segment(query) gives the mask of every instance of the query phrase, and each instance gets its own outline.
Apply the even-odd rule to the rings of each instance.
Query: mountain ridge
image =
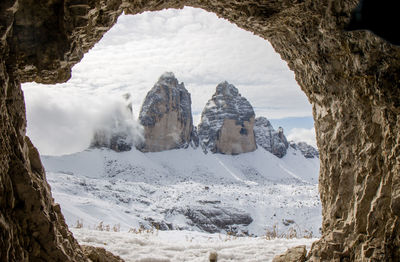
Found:
[[[217,85],[215,92],[202,111],[201,121],[198,126],[194,126],[191,108],[191,97],[184,84],[179,82],[172,72],[164,72],[148,93],[142,105],[139,116],[139,122],[144,128],[144,139],[139,143],[135,144],[131,138],[127,128],[123,129],[115,127],[107,129],[112,133],[108,134],[103,130],[98,131],[94,135],[91,147],[107,147],[117,151],[128,151],[135,147],[144,152],[157,152],[174,149],[191,147],[196,148],[200,146],[205,153],[209,152],[233,155],[254,151],[257,147],[261,147],[280,158],[286,154],[289,144],[282,128],[274,129],[266,117],[256,117],[252,105],[239,92],[235,86],[225,81]],[[310,158],[319,156],[317,148],[312,149],[310,145],[305,146],[305,142],[296,143],[290,140],[290,145],[295,148],[302,148],[301,152]],[[132,108],[128,105],[126,111],[132,113]],[[121,118],[121,113],[117,112],[117,119]]]

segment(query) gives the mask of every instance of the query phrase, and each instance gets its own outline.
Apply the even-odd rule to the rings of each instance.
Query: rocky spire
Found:
[[[263,148],[281,159],[285,154],[286,156],[287,150],[289,145],[285,136],[283,132],[283,128],[279,127],[277,131],[274,129],[268,119],[264,117],[257,117],[255,121],[254,131],[257,145]]]
[[[253,109],[248,100],[240,95],[237,88],[225,81],[216,87],[216,92],[207,103],[202,113],[201,122],[198,127],[198,132],[199,138],[204,150],[216,153],[233,154],[238,154],[255,150],[256,146],[253,129],[255,114]]]
[[[145,142],[138,148],[142,151],[147,152],[157,152],[165,150],[187,147],[191,141],[194,134],[191,106],[191,98],[183,83],[179,83],[172,72],[165,72],[159,79],[152,89],[148,93],[142,106],[139,117],[140,122],[144,127],[144,134]]]

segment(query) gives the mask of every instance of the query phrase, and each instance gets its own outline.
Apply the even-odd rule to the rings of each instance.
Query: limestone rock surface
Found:
[[[257,145],[263,148],[281,159],[285,154],[286,155],[289,144],[285,136],[281,127],[275,130],[267,118],[263,117],[257,117],[255,120],[254,130],[256,142]]]
[[[83,251],[86,256],[92,261],[90,262],[123,262],[125,261],[118,256],[113,255],[111,252],[107,251],[103,248],[99,247],[87,246],[82,246]]]
[[[237,88],[225,81],[216,87],[216,92],[207,103],[201,115],[201,121],[198,127],[198,135],[203,148],[214,153],[233,154],[237,154],[254,151],[256,146],[253,128],[254,127],[255,117],[254,111],[247,99],[241,96]]]
[[[288,249],[284,254],[276,256],[272,261],[273,262],[302,262],[306,261],[306,255],[307,253],[306,248],[303,244],[303,246],[299,246]]]
[[[162,75],[152,89],[148,93],[142,106],[139,117],[140,122],[144,127],[144,142],[140,149],[145,152],[157,152],[165,150],[187,147],[191,143],[193,132],[193,124],[191,108],[191,98],[183,83],[179,83],[173,73],[167,72]]]

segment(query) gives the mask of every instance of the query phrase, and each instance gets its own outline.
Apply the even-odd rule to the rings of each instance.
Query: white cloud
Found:
[[[313,147],[317,148],[316,139],[315,129],[313,128],[309,129],[301,128],[292,128],[287,136],[287,138],[290,142],[290,140],[297,142],[305,142],[310,145],[315,146]]]
[[[50,155],[56,155],[72,153],[84,150],[89,147],[95,131],[100,129],[107,130],[113,127],[114,122],[117,116],[119,121],[125,121],[119,127],[129,131],[131,136],[134,141],[140,141],[142,138],[142,130],[140,126],[134,118],[126,113],[127,109],[126,104],[122,96],[109,96],[104,94],[90,95],[71,89],[60,89],[48,87],[34,88],[36,87],[25,87],[24,92],[26,101],[27,113],[27,123],[28,125],[27,134],[38,149],[41,154]],[[126,122],[130,124],[123,124]]]
[[[146,94],[165,70],[174,72],[179,81],[184,82],[192,97],[192,110],[195,114],[194,118],[198,119],[203,108],[214,92],[217,84],[225,80],[235,85],[244,97],[248,99],[255,109],[257,115],[262,115],[272,118],[311,116],[311,107],[294,79],[294,75],[276,53],[268,42],[212,14],[200,9],[185,8],[181,10],[170,9],[157,12],[147,12],[133,16],[122,15],[117,23],[89,53],[72,69],[72,78],[66,83],[53,86],[50,96],[47,88],[31,83],[24,85],[24,89],[35,88],[35,91],[25,92],[28,110],[28,133],[33,135],[32,139],[38,141],[49,137],[39,138],[41,127],[47,127],[49,131],[42,131],[43,134],[52,132],[51,137],[56,136],[56,132],[51,131],[53,125],[56,129],[63,122],[66,128],[70,127],[71,139],[79,139],[75,127],[86,121],[75,117],[71,120],[69,110],[74,113],[79,107],[77,97],[85,100],[86,96],[105,97],[109,95],[119,96],[124,93],[129,92],[133,94],[132,101],[134,110],[137,114]],[[32,114],[55,116],[55,122],[51,123],[39,115]],[[48,106],[42,105],[40,95],[48,101]],[[44,144],[48,142],[36,142],[39,148],[44,151],[39,144]],[[70,89],[71,95],[66,95],[65,89]],[[58,107],[65,104],[71,104],[71,106]],[[61,148],[52,152],[62,152]],[[60,113],[57,117],[54,112]],[[48,114],[47,110],[53,111]]]

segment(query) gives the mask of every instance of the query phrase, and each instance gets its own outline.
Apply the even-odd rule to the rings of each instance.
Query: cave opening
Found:
[[[308,261],[366,261],[398,261],[400,257],[399,248],[399,215],[400,191],[398,134],[399,130],[399,84],[400,52],[398,48],[367,31],[348,32],[344,30],[357,1],[350,0],[332,1],[171,1],[88,1],[82,0],[37,2],[9,0],[0,5],[0,19],[3,25],[0,30],[0,49],[1,53],[0,74],[0,119],[1,155],[0,176],[2,182],[0,189],[2,195],[0,232],[2,237],[0,258],[5,261],[37,260],[52,261],[86,261],[88,249],[80,246],[69,232],[58,205],[54,203],[37,151],[26,135],[26,122],[24,98],[20,86],[20,82],[63,83],[69,78],[71,69],[114,23],[121,13],[134,14],[151,11],[188,6],[204,8],[269,41],[294,72],[298,83],[307,96],[312,106],[321,160],[321,168],[319,180],[323,218],[321,239],[315,243],[307,257]]]
[[[71,228],[83,227],[99,228],[100,220],[111,229],[118,224],[125,230],[156,224],[163,229],[193,228],[178,224],[174,215],[157,222],[157,214],[150,214],[146,217],[137,218],[143,210],[134,206],[158,201],[148,196],[142,199],[136,194],[129,195],[129,190],[140,192],[150,190],[138,187],[136,183],[145,182],[153,186],[157,185],[156,180],[172,173],[149,169],[148,165],[140,163],[114,164],[121,160],[117,154],[90,149],[96,131],[116,121],[133,121],[132,133],[139,138],[143,130],[136,122],[145,97],[160,75],[167,71],[173,72],[179,82],[183,82],[191,95],[193,123],[196,127],[201,121],[201,114],[207,102],[213,95],[218,84],[227,81],[236,86],[241,94],[253,106],[256,117],[267,117],[272,124],[271,129],[263,130],[271,138],[276,132],[276,139],[287,136],[289,140],[306,141],[316,147],[311,106],[295,81],[293,73],[266,40],[240,29],[231,23],[201,9],[187,7],[181,10],[171,9],[134,15],[121,15],[118,21],[72,70],[72,77],[68,82],[51,86],[32,83],[23,84],[27,113],[27,134],[39,150],[55,200],[59,202],[67,223]],[[319,166],[319,158],[312,154],[304,157],[304,163],[298,160],[303,157],[297,147],[287,145],[283,152],[272,151],[265,154],[261,143],[256,154],[245,156],[232,156],[233,161],[224,155],[216,154],[212,160],[211,151],[205,158],[197,152],[188,151],[193,159],[188,159],[176,152],[172,152],[172,158],[182,157],[177,162],[188,162],[190,172],[205,176],[202,180],[180,174],[188,171],[169,164],[148,152],[146,158],[152,160],[151,166],[160,166],[175,172],[178,178],[173,178],[174,183],[181,183],[192,180],[198,184],[189,186],[195,192],[194,187],[209,188],[194,197],[199,204],[211,203],[215,206],[224,201],[217,197],[225,186],[229,188],[221,198],[231,195],[231,209],[241,209],[229,215],[239,217],[245,205],[254,205],[251,216],[257,217],[252,229],[238,229],[236,224],[229,225],[229,234],[239,230],[247,234],[259,236],[278,227],[280,236],[295,232],[298,237],[316,237],[320,235],[321,211],[317,189]],[[175,207],[159,211],[163,213],[185,213],[188,218],[203,211],[182,202],[186,212]],[[189,192],[161,187],[158,191],[165,190],[170,194],[182,197]],[[239,135],[248,136],[248,128],[240,122]],[[215,232],[213,221],[209,227],[197,227],[200,231]],[[78,191],[90,193],[94,199],[108,199],[100,204]],[[146,161],[142,156],[124,154],[122,158],[137,157],[137,162]],[[213,174],[224,182],[214,187],[213,183],[219,184],[211,178]],[[269,201],[274,194],[281,194],[281,200]],[[109,209],[113,201],[121,207],[117,210]],[[234,200],[239,198],[246,204],[234,205]],[[215,212],[232,212],[218,207]],[[219,172],[229,174],[230,178],[215,174]],[[146,178],[143,173],[157,173],[158,178],[153,174]],[[126,112],[128,103],[133,116]],[[131,181],[128,175],[140,177]],[[163,156],[170,162],[174,162],[171,157]],[[99,154],[104,158],[103,162],[95,155]],[[249,188],[258,183],[264,186]],[[285,128],[278,132],[279,125]],[[131,185],[124,188],[122,183]],[[121,114],[123,119],[114,116]]]
[[[58,155],[72,153],[83,150],[90,146],[90,141],[95,128],[102,124],[101,115],[111,110],[110,97],[122,98],[124,94],[129,94],[133,109],[133,117],[137,119],[141,107],[147,93],[162,74],[169,71],[175,74],[179,82],[183,82],[191,94],[194,126],[198,125],[204,107],[215,91],[215,86],[224,81],[231,82],[252,105],[258,116],[265,116],[271,121],[275,129],[282,125],[289,140],[304,141],[317,148],[311,106],[296,82],[293,73],[271,46],[268,41],[239,28],[229,22],[201,9],[187,7],[182,10],[178,9],[170,9],[134,15],[120,15],[119,20],[72,70],[72,77],[66,82],[52,86],[30,82],[22,84],[27,106],[28,135],[38,148],[40,153],[46,155]],[[76,123],[71,126],[68,122],[75,119]],[[41,103],[44,99],[49,102],[45,104]]]

